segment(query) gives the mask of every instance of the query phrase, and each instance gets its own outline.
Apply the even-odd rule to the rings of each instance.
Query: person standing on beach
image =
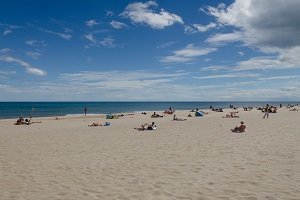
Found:
[[[265,120],[266,116],[268,119],[269,115],[270,108],[268,103],[265,108],[265,112],[264,110],[265,113],[263,117]]]
[[[87,111],[87,107],[84,108],[85,115],[86,117]]]

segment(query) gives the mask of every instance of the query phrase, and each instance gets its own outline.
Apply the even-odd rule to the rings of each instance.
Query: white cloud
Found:
[[[7,29],[3,31],[3,36],[5,36],[12,33],[13,31],[9,29]]]
[[[300,0],[284,0],[286,1],[278,0],[269,1],[253,0],[235,0],[234,3],[226,7],[223,3],[217,7],[212,7],[208,6],[205,12],[215,17],[218,22],[226,26],[231,26],[241,32],[243,36],[241,39],[245,44],[263,49],[267,48],[285,48],[299,46],[300,44],[300,25],[299,21],[300,17],[300,13],[298,9],[300,6]]]
[[[97,25],[99,24],[96,20],[92,19],[90,20],[89,20],[85,22],[86,26],[87,26],[91,28],[92,28]]]
[[[0,53],[5,54],[11,51],[11,49],[7,48],[2,48],[4,49],[0,49]]]
[[[164,57],[160,60],[160,62],[165,63],[181,63],[193,61],[195,58],[201,56],[206,55],[212,52],[217,51],[217,48],[203,48],[194,46],[194,44],[190,44],[185,47],[185,48],[178,50],[174,51],[172,55]]]
[[[50,34],[57,36],[63,39],[70,40],[71,40],[72,36],[71,34],[63,33],[56,32],[46,29],[42,28],[38,28],[39,31]]]
[[[260,50],[260,53],[265,53],[265,56],[254,57],[244,61],[239,62],[236,66],[232,67],[233,70],[256,70],[277,69],[300,68],[300,61],[299,57],[300,49],[300,13],[298,9],[300,6],[300,0],[288,0],[284,1],[278,0],[269,1],[253,0],[235,0],[231,5],[227,6],[225,4],[221,4],[217,7],[213,7],[209,6],[202,10],[208,14],[215,17],[216,21],[223,27],[229,27],[233,29],[233,31],[228,33],[219,33],[208,38],[206,41],[215,44],[222,44],[240,41],[245,45],[255,50]]]
[[[86,39],[94,44],[97,44],[97,41],[92,33],[87,33],[89,34],[85,34],[84,37]]]
[[[246,54],[244,52],[240,51],[236,52],[241,56],[244,56]]]
[[[115,40],[115,39],[109,36],[104,38],[105,39],[99,40],[98,41],[92,33],[89,33],[84,35],[84,38],[90,42],[87,46],[86,44],[86,48],[88,48],[92,46],[98,47],[102,46],[110,48],[112,48],[116,47]]]
[[[265,81],[267,81],[272,80],[270,81],[277,80],[286,80],[295,79],[299,79],[300,77],[300,75],[290,75],[288,76],[280,76],[266,77],[260,78],[257,80]]]
[[[112,17],[114,14],[114,12],[107,10],[106,13],[107,18],[108,17]]]
[[[25,44],[35,47],[46,47],[47,45],[48,44],[44,41],[32,40],[27,40],[26,39]]]
[[[26,53],[26,55],[34,59],[38,59],[41,55],[41,53],[37,52],[32,52],[30,51]]]
[[[213,75],[197,77],[193,77],[193,78],[198,79],[215,79],[228,78],[232,79],[230,78],[255,78],[260,76],[260,74],[244,73],[228,73],[230,74],[225,74]]]
[[[14,71],[0,71],[0,75],[5,75],[16,74],[16,72]]]
[[[300,45],[299,47],[291,48],[287,50],[282,51],[278,54],[279,55],[254,57],[247,60],[243,61],[237,63],[237,66],[236,66],[231,69],[238,70],[256,70],[277,69],[285,69],[296,68],[300,68],[300,60],[299,56],[300,52]]]
[[[209,30],[217,27],[217,24],[212,22],[211,21],[208,25],[194,24],[191,26],[185,25],[184,32],[187,34],[191,34],[199,32],[204,32],[209,31]]]
[[[161,84],[173,82],[174,80],[184,76],[188,73],[183,72],[171,73],[157,73],[146,71],[105,71],[101,72],[93,71],[83,71],[85,72],[61,74],[60,78],[63,80],[73,84],[77,84],[81,86],[92,87],[96,90],[100,89],[111,90],[126,90],[132,92],[137,89],[148,89],[146,88],[157,86],[157,84]]]
[[[125,23],[120,22],[116,21],[114,21],[114,20],[110,22],[110,24],[112,27],[116,29],[120,29],[128,27]]]
[[[23,28],[24,27],[15,25],[0,23],[0,27],[3,27],[4,29],[3,34],[2,32],[3,36],[4,36],[8,35],[14,32],[12,31],[15,29]]]
[[[220,44],[231,42],[241,41],[243,38],[243,34],[240,32],[232,32],[234,33],[217,34],[208,38],[206,41],[211,43]]]
[[[107,37],[105,38],[101,41],[98,43],[101,44],[103,46],[107,47],[112,48],[116,47],[115,40],[115,39],[111,37]]]
[[[121,15],[122,16],[128,18],[130,18],[133,23],[144,24],[149,25],[151,28],[156,29],[164,29],[165,27],[173,25],[174,23],[178,23],[183,24],[183,21],[181,17],[175,14],[171,13],[168,12],[163,9],[162,8],[159,12],[155,12],[154,8],[158,7],[158,4],[154,1],[148,1],[144,3],[141,3],[141,2],[129,4]]]
[[[171,46],[176,43],[178,42],[175,41],[170,41],[172,42],[168,42],[160,45],[155,48],[161,49],[159,48],[166,48]]]
[[[40,69],[33,67],[28,63],[20,59],[9,56],[0,56],[0,61],[6,62],[9,63],[14,63],[19,65],[25,68],[25,69],[27,73],[39,76],[46,76],[47,74],[46,72]]]

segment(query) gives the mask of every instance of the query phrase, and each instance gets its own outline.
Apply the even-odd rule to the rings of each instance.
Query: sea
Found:
[[[162,111],[172,107],[172,109],[185,110],[190,110],[198,108],[201,109],[209,109],[210,105],[216,108],[220,107],[223,108],[229,108],[230,104],[236,107],[250,106],[255,107],[264,107],[267,103],[271,105],[277,106],[280,104],[286,105],[289,104],[296,104],[300,102],[0,102],[0,119],[6,119],[17,118],[21,115],[24,117],[30,117],[28,116],[39,117],[59,116],[80,115],[84,114],[84,109],[87,108],[87,114],[90,115],[100,114],[115,113],[123,113],[155,111]]]

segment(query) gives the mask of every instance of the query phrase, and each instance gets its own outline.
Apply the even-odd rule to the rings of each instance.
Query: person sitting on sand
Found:
[[[152,116],[151,117],[151,118],[155,118],[164,117],[160,115],[155,112],[154,112]]]
[[[24,119],[22,115],[21,115],[17,120],[15,124],[15,125],[19,125],[24,124]]]
[[[190,114],[189,112],[188,117],[192,117],[191,112]]]
[[[237,126],[233,129],[231,129],[232,132],[241,133],[246,131],[246,126],[242,120],[240,123],[241,125],[239,127]]]
[[[175,114],[173,117],[174,122],[175,121],[184,121],[188,119],[185,119],[177,118]]]
[[[171,108],[173,107],[171,107],[163,112],[166,114],[172,114],[176,111]]]

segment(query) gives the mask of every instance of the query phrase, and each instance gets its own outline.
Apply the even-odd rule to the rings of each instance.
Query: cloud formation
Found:
[[[101,47],[101,46],[110,48],[114,48],[116,47],[115,40],[115,39],[110,36],[106,37],[101,40],[99,40],[93,35],[95,34],[89,33],[88,33],[84,35],[84,37],[87,41],[91,42],[84,47],[88,48],[93,46],[97,47]]]
[[[208,25],[194,24],[190,26],[189,25],[185,25],[184,28],[184,32],[187,34],[193,34],[199,32],[205,32],[217,27],[217,24],[212,22],[211,21]]]
[[[42,54],[38,52],[34,52],[30,51],[26,53],[26,55],[34,59],[38,59]]]
[[[72,36],[71,34],[65,33],[56,32],[46,29],[42,28],[38,28],[39,31],[53,35],[54,35],[63,39],[70,40],[71,40]]]
[[[113,28],[118,29],[120,29],[128,27],[129,26],[124,23],[116,21],[115,22],[114,20],[110,22],[110,24]]]
[[[46,47],[47,45],[48,44],[44,41],[32,40],[27,40],[26,39],[25,44],[29,45],[33,47]]]
[[[161,10],[157,12],[155,10],[158,6],[158,4],[154,1],[148,1],[144,3],[140,2],[134,3],[132,3],[128,5],[123,13],[121,13],[121,16],[128,18],[134,23],[139,24],[145,24],[149,26],[154,29],[163,29],[168,26],[170,26],[176,23],[184,24],[183,23],[183,21],[181,17],[175,14],[171,13],[168,12],[163,9],[159,9]]]
[[[239,39],[248,45],[260,48],[267,51],[278,49],[295,47],[300,45],[300,14],[299,10],[300,4],[300,0],[284,0],[286,1],[278,0],[269,1],[253,0],[235,0],[235,2],[228,6],[221,4],[217,7],[213,7],[209,6],[202,10],[208,14],[216,18],[217,22],[225,26],[230,26],[238,30],[243,37]]]
[[[46,71],[44,71],[35,67],[32,66],[28,63],[20,59],[14,57],[3,55],[1,56],[0,57],[0,61],[2,61],[8,63],[14,63],[19,65],[25,68],[26,72],[30,74],[32,74],[38,76],[45,76],[47,75]]]
[[[193,44],[189,44],[184,48],[173,52],[172,55],[164,57],[160,59],[160,62],[165,63],[183,63],[192,61],[197,57],[201,56],[206,55],[212,52],[217,51],[217,48],[206,48],[198,47]]]
[[[87,26],[91,28],[92,28],[97,25],[99,24],[96,20],[92,19],[90,20],[89,20],[85,22],[86,26]]]

